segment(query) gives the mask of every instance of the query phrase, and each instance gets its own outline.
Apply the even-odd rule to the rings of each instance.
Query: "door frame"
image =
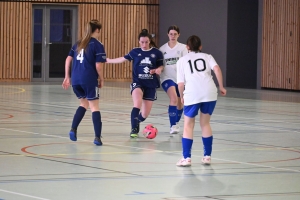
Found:
[[[49,78],[49,56],[50,51],[49,50],[50,33],[50,10],[53,9],[71,10],[72,12],[72,27],[73,27],[71,31],[72,37],[72,45],[77,41],[78,19],[78,6],[74,5],[70,6],[68,5],[64,5],[34,4],[32,7],[32,33],[34,33],[34,10],[37,9],[42,9],[43,11],[43,17],[42,24],[43,22],[42,28],[43,26],[42,37],[42,58],[41,71],[42,75],[41,78],[33,78],[33,54],[32,52],[31,65],[31,82],[61,82],[65,79],[63,78]],[[34,47],[34,34],[32,34],[32,42],[31,47],[33,53]],[[66,66],[60,66],[64,68]],[[66,57],[68,56],[67,54]]]

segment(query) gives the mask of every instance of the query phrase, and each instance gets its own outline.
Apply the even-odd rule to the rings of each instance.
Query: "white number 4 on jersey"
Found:
[[[77,56],[76,59],[81,61],[79,62],[82,63],[84,59],[83,55],[84,57],[84,50],[83,48]]]

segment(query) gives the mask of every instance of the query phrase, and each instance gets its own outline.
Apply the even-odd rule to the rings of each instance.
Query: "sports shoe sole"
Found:
[[[130,137],[133,138],[137,138],[138,136],[138,134],[135,134],[134,133],[130,134]]]
[[[69,135],[70,136],[70,140],[75,141],[77,141],[76,133],[74,132],[70,132]]]
[[[102,146],[103,145],[102,141],[100,144],[98,141],[94,141],[94,144],[98,146]]]

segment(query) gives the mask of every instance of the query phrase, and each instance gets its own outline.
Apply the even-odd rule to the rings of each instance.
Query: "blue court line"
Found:
[[[258,175],[272,175],[277,174],[275,175],[282,174],[299,174],[299,172],[289,171],[269,171],[264,172],[250,172],[230,173],[221,173],[215,174],[217,173],[203,174],[187,174],[177,175],[171,176],[173,175],[167,176],[158,176],[160,175],[154,176],[142,176],[122,177],[96,177],[76,178],[68,178],[48,179],[38,179],[18,180],[4,180],[0,181],[0,184],[14,183],[33,182],[54,182],[73,181],[82,181],[87,180],[85,181],[94,180],[116,180],[137,179],[151,179],[149,178],[155,179],[159,179],[164,178],[162,179],[169,178],[175,178],[202,177],[207,177],[228,176],[246,176],[251,175],[249,176]]]
[[[166,194],[161,192],[157,193],[149,193],[141,192],[133,191],[133,193],[131,194],[124,194],[127,195],[147,195],[160,194]],[[0,198],[0,200],[1,200],[1,199]]]

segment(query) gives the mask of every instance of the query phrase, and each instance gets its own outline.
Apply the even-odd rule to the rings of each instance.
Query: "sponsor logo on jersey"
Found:
[[[139,74],[138,77],[140,79],[153,79],[153,75],[149,74]]]
[[[140,64],[143,65],[148,64],[152,65],[151,60],[150,61],[149,57],[145,57],[145,59],[141,60]]]
[[[176,58],[171,58],[165,59],[166,66],[167,65],[172,65],[176,64],[176,63],[179,59],[179,57],[174,57]]]
[[[143,71],[145,72],[143,73],[149,73],[150,71],[151,70],[147,67],[144,67]]]

